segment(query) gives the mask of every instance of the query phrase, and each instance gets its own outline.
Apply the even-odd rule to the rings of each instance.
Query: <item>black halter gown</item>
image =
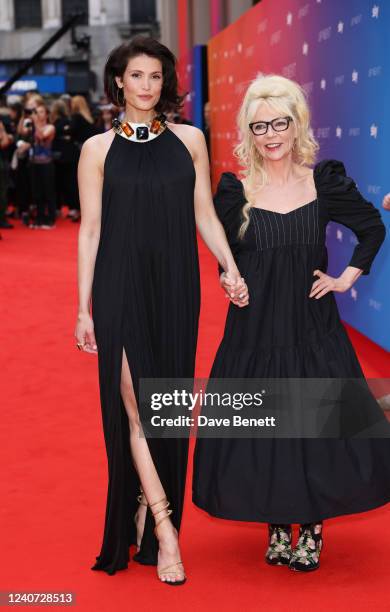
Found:
[[[129,559],[129,545],[137,542],[133,518],[138,505],[136,497],[139,492],[139,479],[132,462],[129,439],[129,422],[120,391],[122,348],[126,352],[137,402],[139,398],[139,378],[180,377],[193,378],[194,372],[200,302],[200,282],[194,204],[195,169],[191,155],[182,141],[167,127],[159,136],[146,142],[134,142],[116,133],[105,160],[102,205],[101,235],[95,265],[92,292],[92,311],[98,350],[99,383],[103,425],[108,464],[108,489],[103,540],[100,553],[92,569],[114,574],[116,570],[127,568]],[[189,440],[147,438],[152,457],[173,512],[170,519],[179,531],[181,521]],[[134,559],[144,564],[157,565],[158,542],[153,532],[154,520],[148,507],[141,549]]]
[[[362,269],[366,276],[385,237],[385,228],[378,210],[360,194],[353,179],[347,176],[343,162],[331,159],[321,161],[314,166],[314,176],[317,198],[286,214],[251,208],[250,222],[243,242],[237,239],[242,207],[246,200],[241,181],[231,172],[222,173],[215,198],[216,210],[224,226],[240,272],[247,282],[250,296],[249,306],[241,309],[230,303],[224,334],[211,369],[210,378],[326,378],[364,379],[363,371],[340,318],[334,293],[330,292],[318,299],[308,297],[316,268],[326,272],[328,259],[325,243],[327,223],[332,220],[351,228],[358,238],[349,265]],[[375,436],[358,438],[351,435],[338,438],[197,438],[194,459],[193,502],[213,516],[227,519],[276,523],[308,523],[335,516],[365,511],[390,502],[390,426],[373,396],[371,401],[344,401],[343,412],[352,419],[345,431],[352,432],[354,427],[365,431],[368,423],[378,428]]]

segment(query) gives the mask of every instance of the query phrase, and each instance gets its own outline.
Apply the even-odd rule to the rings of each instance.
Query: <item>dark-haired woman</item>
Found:
[[[212,203],[207,152],[202,132],[191,126],[165,123],[162,113],[177,109],[183,99],[178,95],[174,55],[155,39],[140,37],[112,51],[105,68],[105,91],[110,102],[125,108],[121,125],[87,140],[83,146],[79,166],[79,184],[82,216],[79,237],[79,311],[75,334],[80,349],[98,355],[101,404],[109,474],[105,527],[101,551],[93,568],[112,574],[128,565],[130,543],[137,546],[136,561],[156,566],[160,580],[172,585],[183,584],[186,578],[179,550],[178,537],[182,514],[188,443],[188,439],[162,439],[142,437],[139,409],[139,378],[193,378],[200,298],[196,226],[205,242],[240,290],[232,299],[241,306],[248,304],[247,289],[239,274]],[[92,296],[92,318],[89,310]]]

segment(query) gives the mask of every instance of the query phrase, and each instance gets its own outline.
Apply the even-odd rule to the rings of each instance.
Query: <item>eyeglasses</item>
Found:
[[[291,121],[294,119],[290,116],[285,116],[287,117],[276,118],[271,121],[263,121],[253,122],[249,124],[250,129],[254,135],[265,135],[268,131],[268,126],[271,125],[274,131],[279,132],[287,130]]]

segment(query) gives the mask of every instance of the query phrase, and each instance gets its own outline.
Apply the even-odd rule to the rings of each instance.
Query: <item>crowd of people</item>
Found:
[[[77,168],[82,144],[91,136],[111,129],[113,119],[117,117],[121,118],[124,110],[111,104],[105,96],[101,96],[97,104],[90,104],[83,95],[62,94],[57,98],[46,99],[38,92],[29,92],[22,96],[12,96],[0,98],[0,229],[13,229],[13,219],[32,229],[51,229],[55,227],[56,219],[62,215],[74,222],[80,221],[80,206],[77,181]],[[210,154],[209,121],[209,101],[204,106],[204,131],[208,148]],[[173,114],[168,120],[177,123],[192,123],[177,114]],[[382,200],[383,208],[390,210],[390,192]],[[67,208],[66,212],[62,213],[63,206]]]
[[[0,106],[0,229],[10,229],[14,227],[12,221],[18,219],[26,226],[33,229],[53,229],[64,205],[68,208],[67,217],[75,223],[80,219],[80,207],[77,184],[77,168],[81,147],[85,140],[91,136],[111,128],[112,119],[119,115],[120,109],[114,107],[103,97],[92,108],[84,96],[64,94],[47,102],[39,93],[29,92],[22,98],[4,101]]]
[[[12,229],[14,221],[19,221],[28,228],[49,230],[55,228],[57,218],[64,215],[73,222],[80,221],[80,206],[77,181],[77,168],[81,148],[85,140],[94,135],[111,129],[113,119],[122,115],[123,110],[111,104],[105,96],[101,96],[97,104],[90,104],[84,96],[63,94],[56,98],[46,99],[38,92],[28,92],[23,97],[11,96],[0,101],[0,229]],[[189,122],[176,115],[168,118],[174,122]],[[62,213],[62,207],[67,207],[67,213]]]

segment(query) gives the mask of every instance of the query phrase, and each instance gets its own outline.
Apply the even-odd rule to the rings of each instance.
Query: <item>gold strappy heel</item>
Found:
[[[161,581],[167,584],[174,586],[178,586],[184,584],[186,581],[186,577],[184,571],[184,567],[182,561],[173,564],[165,567],[157,571],[158,576]],[[154,532],[157,538],[157,528],[160,523],[171,515],[173,511],[167,507],[171,504],[170,503],[165,496],[164,498],[155,503],[148,505],[151,509],[153,516],[156,517],[159,513],[165,511],[165,515],[156,520],[155,518],[155,525]],[[167,580],[163,580],[162,577],[166,575],[173,574],[181,575],[179,574],[184,573],[184,578],[180,580],[175,581]],[[152,507],[161,503],[165,502],[164,506],[159,510],[153,513]],[[172,570],[172,568],[179,567],[177,566],[182,566],[182,572]]]
[[[141,543],[142,535],[140,540],[138,540],[138,517],[139,509],[138,507],[137,511],[134,516],[134,520],[136,528],[137,534],[137,543],[136,541],[137,552],[139,552]],[[137,497],[137,501],[138,501],[140,505],[148,507],[148,503],[145,501],[143,501],[144,495],[143,489],[140,487],[140,493]]]

